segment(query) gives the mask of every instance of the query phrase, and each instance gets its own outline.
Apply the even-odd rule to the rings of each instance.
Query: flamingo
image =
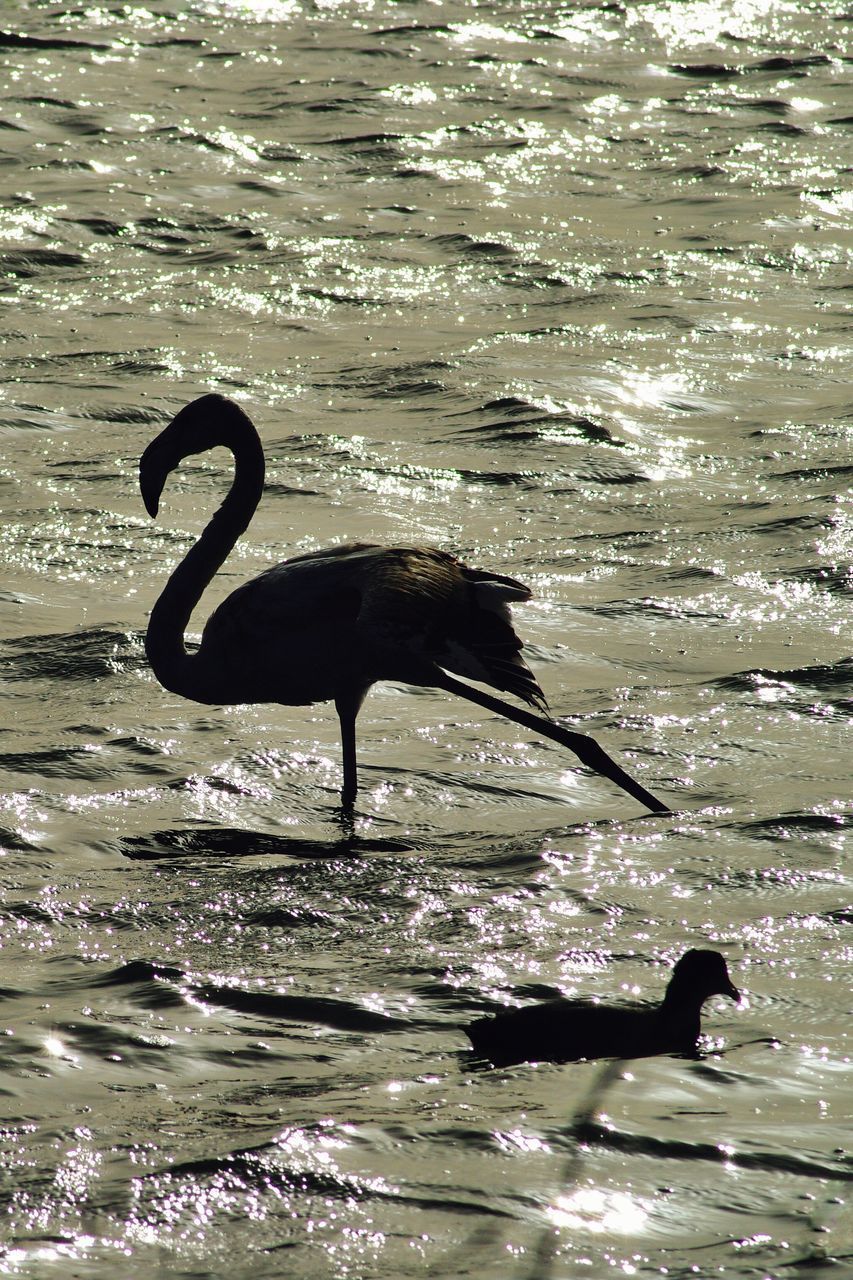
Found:
[[[234,454],[234,476],[230,490],[201,535],[171,575],[150,614],[144,647],[155,677],[168,690],[206,705],[272,702],[295,706],[333,700],[340,722],[343,770],[342,806],[351,809],[357,793],[356,718],[368,689],[380,679],[433,687],[461,697],[568,747],[587,765],[607,777],[656,813],[668,808],[631,777],[591,737],[568,730],[550,719],[543,692],[518,652],[523,647],[512,626],[509,604],[531,598],[530,588],[510,577],[470,567],[446,552],[425,547],[347,543],[294,557],[271,567],[232,592],[207,619],[199,648],[188,653],[183,634],[205,589],[249,524],[263,492],[265,463],[262,445],[253,423],[240,406],[220,394],[206,394],[186,405],[148,446],[140,459],[140,490],[148,514],[155,518],[166,479],[186,457],[223,446]],[[457,678],[455,674],[509,692],[542,714],[522,710]]]

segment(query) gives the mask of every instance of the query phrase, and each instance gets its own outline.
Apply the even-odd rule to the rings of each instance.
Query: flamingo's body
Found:
[[[364,691],[382,678],[416,684],[434,684],[435,664],[515,693],[526,702],[545,708],[544,696],[519,654],[521,644],[511,627],[507,601],[528,599],[531,591],[515,580],[468,568],[449,554],[426,548],[350,543],[296,557],[274,566],[235,590],[212,614],[204,629],[201,648],[213,677],[212,700],[235,702],[275,701],[290,705],[303,705],[336,698],[344,691]]]
[[[355,719],[368,688],[381,679],[449,689],[565,743],[652,808],[666,808],[608,758],[592,740],[511,706],[448,676],[449,671],[512,693],[528,704],[547,712],[543,692],[519,654],[522,646],[510,622],[509,603],[530,598],[529,588],[512,578],[468,567],[447,553],[427,548],[347,544],[292,558],[273,567],[236,589],[209,617],[197,652],[187,653],[183,634],[203,591],[251,519],[263,491],[264,453],[254,425],[236,404],[219,395],[206,395],[187,405],[146,449],[140,463],[140,484],[147,511],[155,516],[166,477],[186,456],[223,445],[235,454],[235,475],[231,490],[200,538],[173,573],[152,611],[145,646],[154,673],[166,688],[200,702],[221,704],[269,701],[298,706],[333,699],[340,716],[344,767],[343,802],[349,805],[356,795]]]

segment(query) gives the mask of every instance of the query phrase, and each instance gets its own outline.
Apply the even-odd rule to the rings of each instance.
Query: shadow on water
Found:
[[[268,1143],[218,1156],[212,1156],[176,1162],[161,1170],[143,1174],[136,1187],[138,1198],[146,1203],[146,1215],[158,1216],[158,1208],[166,1217],[178,1187],[198,1188],[211,1182],[220,1186],[225,1185],[236,1194],[257,1190],[265,1194],[271,1191],[282,1200],[288,1201],[295,1195],[321,1198],[326,1202],[342,1200],[349,1205],[364,1201],[403,1204],[417,1210],[455,1214],[468,1214],[511,1220],[513,1212],[480,1199],[472,1202],[452,1195],[430,1196],[390,1187],[382,1180],[296,1166],[286,1142]],[[532,1203],[524,1197],[513,1197],[517,1204]]]
[[[127,670],[146,670],[142,633],[95,626],[71,632],[29,635],[4,640],[0,646],[0,669],[7,680],[45,680],[96,681],[100,679],[114,679],[117,673]]]
[[[417,1023],[377,1013],[346,1001],[328,997],[308,997],[248,988],[233,982],[202,981],[180,968],[145,960],[132,960],[95,979],[89,985],[93,987],[128,987],[132,998],[151,1008],[173,1007],[188,1002],[201,1002],[238,1013],[269,1019],[316,1024],[343,1031],[373,1032],[411,1030]]]
[[[126,837],[119,841],[120,854],[128,859],[140,861],[173,860],[177,858],[207,858],[282,857],[301,861],[415,852],[414,845],[401,840],[357,835],[352,824],[343,821],[340,838],[326,840],[297,837],[273,836],[249,830],[224,827],[190,831],[178,829],[168,829],[147,835]]]
[[[853,657],[847,657],[831,664],[819,664],[787,669],[754,668],[718,678],[715,682],[718,687],[725,689],[752,689],[758,683],[770,681],[784,681],[794,684],[799,684],[814,688],[839,688],[853,693]]]
[[[574,843],[582,844],[594,832],[615,831],[655,821],[656,815],[640,814],[628,819],[601,818],[577,821],[520,837],[496,838],[493,834],[471,830],[443,833],[438,840],[434,828],[408,829],[409,839],[365,834],[358,829],[374,822],[343,806],[336,814],[340,835],[327,839],[280,835],[233,827],[205,827],[192,830],[173,828],[120,838],[117,848],[122,857],[136,861],[172,861],[178,859],[272,857],[303,861],[391,855],[452,855],[454,866],[495,871],[538,867],[544,850],[557,847],[564,850]]]

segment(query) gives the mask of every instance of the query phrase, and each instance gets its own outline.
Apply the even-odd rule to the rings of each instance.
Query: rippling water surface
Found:
[[[402,1277],[805,1276],[850,1273],[851,692],[850,141],[851,16],[846,3],[736,0],[557,4],[199,0],[138,6],[8,3],[2,10],[0,277],[2,284],[2,736],[2,1275],[35,1277]],[[181,404],[210,389],[236,397],[258,422],[269,460],[266,500],[191,624],[245,577],[287,554],[353,538],[437,544],[534,587],[515,618],[554,714],[595,737],[675,812],[654,817],[555,745],[437,692],[377,686],[360,716],[363,789],[353,823],[340,820],[340,752],[333,708],[199,707],[163,691],[148,671],[141,644],[147,614],[167,574],[201,530],[227,485],[228,456],[210,453],[171,477],[156,524],[140,505],[137,457]],[[692,945],[723,950],[744,1003],[708,1002],[702,1057],[477,1069],[459,1027],[476,1015],[554,993],[657,999],[674,958]]]

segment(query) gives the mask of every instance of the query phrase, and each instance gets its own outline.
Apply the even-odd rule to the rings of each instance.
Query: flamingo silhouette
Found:
[[[183,635],[201,595],[251,520],[262,495],[265,467],[262,445],[253,423],[237,404],[218,394],[207,394],[186,405],[145,450],[140,461],[140,487],[147,513],[155,517],[166,479],[185,457],[225,445],[234,454],[235,472],[229,492],[203,532],[170,577],[150,615],[144,647],[155,676],[166,689],[196,701],[210,704],[270,702],[302,706],[333,699],[340,722],[343,763],[342,805],[350,808],[357,794],[356,719],[367,690],[380,679],[444,689],[569,747],[587,765],[610,779],[653,811],[666,813],[667,807],[625,772],[591,737],[565,729],[547,718],[516,707],[451,676],[450,671],[515,695],[547,715],[545,696],[519,653],[522,646],[512,626],[508,604],[530,598],[530,588],[510,577],[468,567],[446,552],[422,547],[349,543],[295,557],[272,567],[236,589],[209,617],[197,651],[186,650]]]

